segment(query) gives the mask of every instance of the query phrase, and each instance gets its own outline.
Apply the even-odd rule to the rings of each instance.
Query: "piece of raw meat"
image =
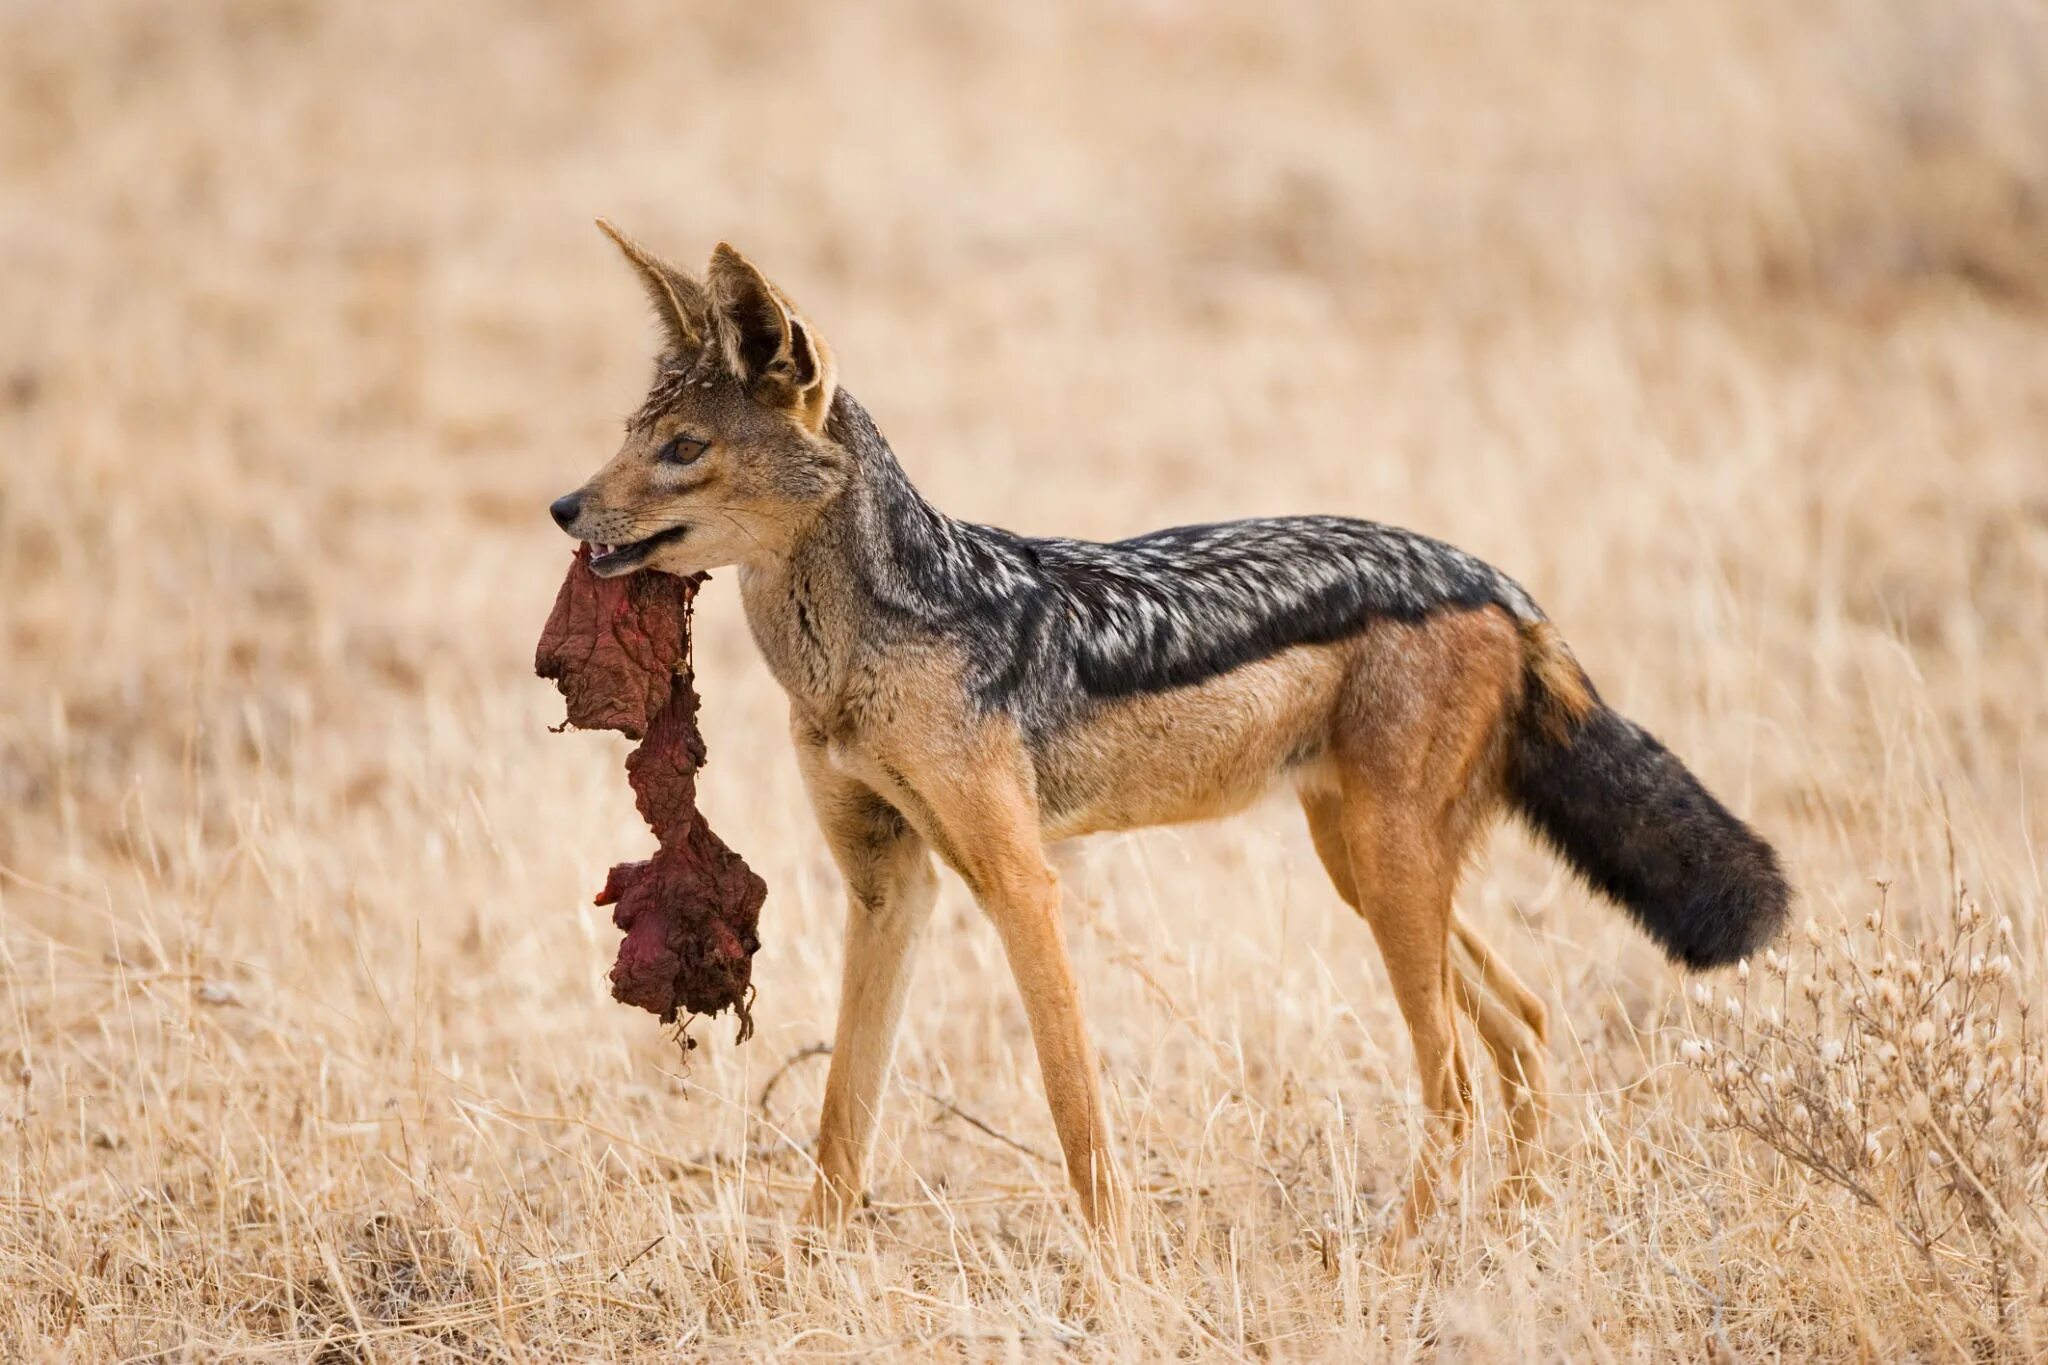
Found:
[[[705,758],[692,675],[689,632],[693,598],[701,581],[647,570],[619,578],[600,578],[588,568],[589,548],[577,550],[536,649],[536,673],[555,682],[567,703],[567,727],[616,730],[640,742],[625,763],[640,813],[655,833],[659,847],[650,859],[613,866],[595,904],[613,906],[613,921],[625,933],[611,975],[613,996],[673,1022],[680,1013],[713,1014],[730,1007],[740,1021],[739,1042],[751,1035],[750,973],[765,885],[707,826],[696,807],[696,775]]]

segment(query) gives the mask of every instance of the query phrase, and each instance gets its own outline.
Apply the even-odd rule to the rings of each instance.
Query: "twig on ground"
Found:
[[[798,1049],[785,1058],[770,1076],[763,1086],[756,1101],[756,1110],[766,1115],[769,1100],[775,1087],[794,1066],[803,1061],[816,1056],[829,1056],[832,1052],[832,1044],[824,1042],[814,1042]]]
[[[953,1101],[916,1082],[905,1082],[952,1115],[958,1117],[985,1134],[1035,1161],[1049,1166],[1057,1164],[1050,1156],[1002,1132],[985,1121],[963,1109]]]
[[[666,1234],[658,1235],[643,1249],[617,1268],[607,1280],[618,1280],[627,1269],[652,1252],[664,1239]]]

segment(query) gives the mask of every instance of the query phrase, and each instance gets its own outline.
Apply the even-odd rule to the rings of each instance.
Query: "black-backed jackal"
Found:
[[[935,899],[934,855],[960,875],[996,926],[1022,997],[1070,1178],[1091,1226],[1116,1236],[1125,1212],[1046,845],[1091,833],[1224,816],[1281,782],[1296,789],[1326,871],[1377,940],[1415,1050],[1429,1126],[1398,1227],[1404,1236],[1429,1209],[1470,1124],[1470,1079],[1455,1015],[1466,1014],[1501,1075],[1516,1170],[1524,1175],[1544,1122],[1546,1009],[1457,917],[1452,898],[1468,850],[1501,811],[1513,812],[1682,963],[1704,968],[1748,955],[1781,924],[1789,895],[1773,851],[1645,732],[1604,705],[1561,638],[1519,586],[1486,564],[1428,537],[1364,521],[1322,515],[1175,528],[1111,544],[1025,537],[952,519],[921,498],[866,413],[838,384],[832,351],[786,295],[727,245],[718,246],[701,281],[603,225],[639,272],[665,331],[654,384],[617,455],[551,511],[569,535],[592,543],[597,573],[735,567],[752,635],[790,700],[792,732],[816,814],[849,889],[845,970],[807,1217],[833,1226],[858,1199],[917,943]]]

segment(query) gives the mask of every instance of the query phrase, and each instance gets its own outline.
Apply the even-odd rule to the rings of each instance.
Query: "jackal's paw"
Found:
[[[799,1215],[799,1227],[805,1235],[819,1241],[834,1241],[844,1234],[855,1213],[867,1203],[865,1193],[847,1188],[833,1186],[820,1179],[812,1188]]]

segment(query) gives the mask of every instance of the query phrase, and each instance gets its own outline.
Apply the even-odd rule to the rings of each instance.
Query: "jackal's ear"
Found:
[[[601,217],[596,225],[617,245],[640,276],[664,330],[670,349],[692,357],[702,350],[709,336],[710,310],[705,288],[683,271],[667,263]]]
[[[730,367],[759,402],[789,411],[814,432],[823,428],[837,382],[831,350],[779,289],[729,245],[722,242],[714,251],[707,273],[707,285]]]

